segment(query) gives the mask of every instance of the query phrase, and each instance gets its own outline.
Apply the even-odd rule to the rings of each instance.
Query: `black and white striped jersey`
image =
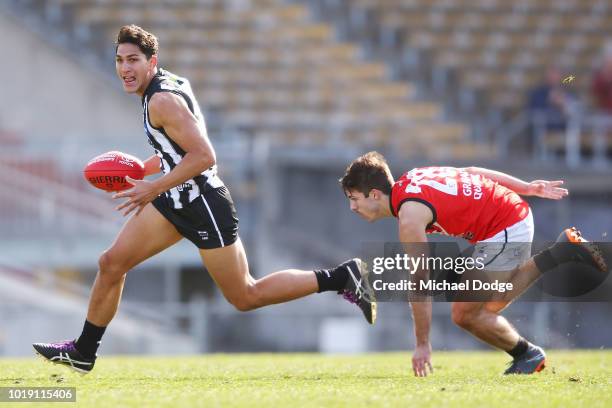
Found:
[[[190,110],[198,120],[204,134],[206,134],[206,128],[203,116],[188,80],[177,76],[163,69],[158,69],[157,73],[153,78],[142,96],[143,114],[145,132],[157,155],[161,160],[162,171],[167,174],[180,162],[186,153],[181,147],[170,138],[163,128],[154,128],[149,121],[148,103],[153,95],[158,92],[171,92],[180,96],[184,99]],[[220,187],[224,185],[217,174],[216,165],[182,184],[164,192],[172,208],[180,209],[210,189]]]

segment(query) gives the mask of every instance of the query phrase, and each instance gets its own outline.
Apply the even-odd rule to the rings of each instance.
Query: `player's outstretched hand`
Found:
[[[431,364],[431,344],[426,344],[428,345],[417,346],[413,354],[412,360],[412,364],[414,375],[420,377],[424,377],[428,375],[428,372],[433,374],[433,368]]]
[[[115,209],[119,211],[125,210],[123,214],[125,216],[135,210],[136,210],[135,216],[139,214],[147,204],[154,200],[159,194],[155,186],[151,181],[145,180],[139,180],[133,179],[126,175],[126,180],[135,187],[130,189],[113,195],[114,200],[115,199],[127,197],[130,198]]]
[[[543,198],[558,200],[566,197],[569,193],[567,189],[560,187],[564,182],[563,180],[550,181],[544,180],[534,180],[529,183],[527,195],[536,196]]]

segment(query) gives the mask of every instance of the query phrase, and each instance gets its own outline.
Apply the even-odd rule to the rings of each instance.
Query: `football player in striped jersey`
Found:
[[[55,343],[37,343],[33,345],[36,352],[48,360],[84,373],[92,371],[96,358],[96,353],[102,337],[118,308],[127,272],[145,260],[186,238],[197,247],[204,265],[228,301],[240,311],[246,311],[303,297],[318,292],[337,292],[360,309],[368,323],[373,324],[376,318],[376,303],[364,277],[366,272],[360,259],[354,258],[330,269],[306,270],[291,269],[275,272],[258,279],[251,276],[244,248],[238,234],[238,217],[229,191],[217,174],[216,156],[207,134],[203,117],[188,80],[158,67],[158,42],[154,35],[135,25],[121,27],[116,44],[116,71],[125,92],[141,96],[144,131],[156,154],[145,161],[146,176],[162,171],[163,176],[153,181],[129,179],[134,188],[114,195],[125,200],[118,208],[131,216],[110,247],[99,257],[99,270],[91,292],[89,306],[82,333],[77,339]]]

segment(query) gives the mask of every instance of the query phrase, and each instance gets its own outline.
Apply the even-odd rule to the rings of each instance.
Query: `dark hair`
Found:
[[[130,43],[138,46],[141,51],[149,59],[158,53],[158,41],[156,36],[146,31],[140,27],[132,24],[121,27],[116,40],[116,49],[121,44],[126,43]]]
[[[344,175],[339,181],[345,193],[354,190],[361,192],[367,197],[372,189],[377,189],[388,195],[392,192],[393,179],[388,165],[383,155],[375,151],[371,151],[355,159],[347,168]]]

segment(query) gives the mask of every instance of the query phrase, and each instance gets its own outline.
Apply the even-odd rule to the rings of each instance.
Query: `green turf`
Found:
[[[434,375],[426,378],[413,378],[410,367],[410,355],[405,353],[371,354],[355,356],[326,356],[315,354],[268,354],[212,355],[170,358],[132,357],[105,357],[100,359],[92,373],[83,376],[36,359],[0,359],[0,386],[73,386],[77,388],[77,405],[85,407],[170,407],[213,406],[276,407],[322,406],[489,407],[612,407],[612,351],[586,351],[576,352],[558,351],[549,352],[548,367],[542,373],[531,376],[501,376],[508,358],[502,353],[435,352],[434,357]],[[41,404],[21,403],[12,406],[42,406]],[[54,403],[54,407],[75,406],[67,403]],[[0,403],[0,408],[10,404]]]

